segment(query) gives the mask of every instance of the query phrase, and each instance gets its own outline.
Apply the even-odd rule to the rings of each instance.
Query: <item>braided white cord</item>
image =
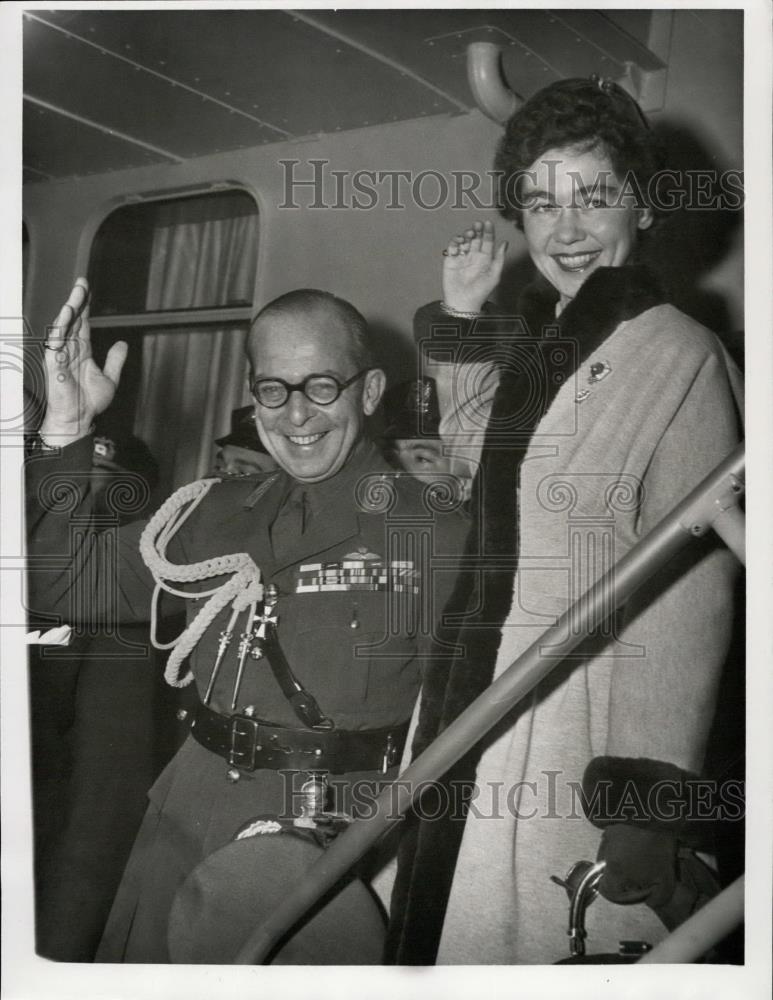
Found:
[[[185,687],[194,678],[190,671],[182,678],[178,677],[180,664],[191,651],[217,615],[230,603],[234,609],[227,630],[232,631],[239,613],[264,597],[259,568],[247,553],[235,553],[186,565],[174,564],[165,559],[167,544],[219,479],[204,479],[182,486],[162,505],[149,521],[140,538],[140,552],[155,581],[151,605],[151,643],[158,649],[173,649],[165,668],[165,680],[173,687]],[[165,644],[159,642],[156,635],[158,598],[162,590],[189,599],[210,598],[187,628],[172,642]],[[235,574],[225,583],[207,591],[193,593],[172,587],[164,581],[190,582],[229,573]]]

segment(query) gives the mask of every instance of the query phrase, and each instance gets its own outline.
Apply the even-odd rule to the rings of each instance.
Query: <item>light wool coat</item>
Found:
[[[569,783],[580,783],[587,763],[597,755],[652,758],[699,772],[731,625],[733,556],[716,549],[677,559],[684,573],[678,578],[675,566],[662,572],[629,601],[609,638],[593,656],[579,653],[556,668],[517,712],[513,723],[483,755],[476,775],[480,798],[466,825],[438,956],[438,963],[551,963],[567,954],[567,896],[549,877],[564,876],[573,861],[595,858],[600,834],[585,818]],[[521,550],[511,609],[504,626],[494,675],[504,671],[579,594],[644,535],[737,444],[734,400],[727,360],[713,335],[673,308],[663,304],[619,325],[593,360],[607,364],[610,372],[593,384],[587,364],[561,389],[533,438],[520,473]],[[620,907],[599,898],[588,910],[589,951],[615,951],[621,938],[656,940],[666,932],[646,906]]]
[[[593,274],[563,316],[558,331],[542,301],[524,330],[518,317],[508,320],[517,377],[501,376],[486,433],[478,510],[482,511],[483,565],[512,565],[515,573],[483,570],[478,589],[467,600],[469,625],[460,634],[467,654],[426,680],[414,754],[424,748],[494,676],[501,674],[591,585],[687,495],[738,443],[740,424],[740,376],[714,335],[662,300],[644,271],[622,267]],[[398,963],[430,962],[438,939],[438,964],[552,963],[568,956],[568,897],[549,877],[564,877],[574,861],[596,859],[601,833],[584,817],[578,792],[585,769],[593,757],[644,758],[700,773],[732,622],[736,560],[713,537],[695,542],[642,587],[608,623],[557,667],[486,739],[475,777],[476,790],[457,857],[450,825],[420,823],[416,848],[406,841],[393,902],[393,932]],[[621,939],[657,941],[666,931],[646,905],[619,906],[598,898],[587,912],[588,952],[615,952]],[[465,408],[466,387],[476,385],[464,366],[476,353],[467,346],[443,375],[455,407]],[[531,368],[521,345],[539,339],[542,369]],[[460,448],[461,422],[447,413],[445,426],[455,428],[448,447]],[[444,320],[425,307],[422,329],[439,328]],[[460,344],[475,341],[475,329],[460,330]],[[442,884],[451,886],[441,932],[445,896]],[[578,361],[560,360],[565,347]],[[497,449],[496,422],[504,429]],[[481,430],[471,428],[478,447]]]

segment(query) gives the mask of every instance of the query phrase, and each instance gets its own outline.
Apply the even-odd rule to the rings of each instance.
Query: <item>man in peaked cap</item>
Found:
[[[152,492],[158,482],[159,470],[158,464],[145,442],[133,435],[108,432],[96,429],[92,459],[91,488],[98,497],[97,511],[113,517],[122,523],[137,519],[146,513]],[[115,502],[116,495],[119,502]]]
[[[255,420],[255,409],[253,404],[233,409],[231,416],[231,428],[228,434],[215,440],[217,448],[214,471],[215,475],[247,475],[258,472],[268,472],[277,468],[276,462],[268,453],[258,435]]]
[[[460,490],[465,499],[469,496],[470,479],[456,476],[451,480],[451,462],[439,433],[440,415],[437,391],[435,380],[428,376],[401,382],[385,391],[383,403],[386,426],[383,435],[383,444],[385,455],[394,466],[412,474],[424,482],[450,485]]]
[[[30,552],[43,556],[29,581],[33,606],[87,617],[102,588],[114,583],[119,613],[124,620],[147,622],[158,577],[181,580],[193,599],[174,598],[169,605],[185,604],[190,623],[210,598],[212,584],[235,579],[229,558],[244,552],[260,570],[264,602],[246,590],[222,608],[193,644],[190,662],[199,697],[189,738],[149,792],[150,804],[123,877],[97,957],[100,961],[167,962],[186,952],[167,945],[168,918],[209,881],[226,853],[225,871],[232,873],[242,849],[228,850],[238,830],[268,821],[292,822],[299,808],[298,789],[323,773],[340,795],[332,808],[348,810],[357,795],[394,776],[419,688],[429,634],[454,580],[454,561],[463,550],[468,521],[458,508],[434,510],[414,478],[390,471],[364,432],[365,418],[379,406],[386,378],[371,357],[364,318],[348,303],[315,289],[294,291],[265,306],[252,325],[247,347],[258,434],[278,470],[194,486],[195,510],[179,494],[158,515],[179,504],[164,528],[156,517],[144,537],[144,560],[138,550],[142,524],[121,529],[117,549],[105,551],[98,530],[83,530],[93,500],[76,473],[91,458],[90,422],[112,401],[127,346],[114,345],[101,372],[90,358],[86,282],[81,278],[50,330],[47,345],[48,405],[35,453],[28,464]],[[56,504],[56,482],[78,483],[71,505]],[[346,935],[362,921],[352,912],[348,926],[338,915],[330,923]],[[414,554],[429,548],[436,563],[421,565]],[[207,961],[232,962],[233,953],[207,953]],[[275,898],[258,883],[254,895],[275,906]],[[296,863],[285,879],[288,888],[301,873]],[[164,544],[146,547],[157,526]],[[185,681],[167,664],[170,682]],[[62,564],[77,561],[77,577]],[[177,531],[168,528],[185,508]],[[76,517],[80,532],[69,530]]]

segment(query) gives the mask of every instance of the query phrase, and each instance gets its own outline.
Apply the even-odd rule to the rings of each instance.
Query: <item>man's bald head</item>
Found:
[[[258,314],[251,328],[247,345],[251,370],[251,387],[255,401],[255,419],[260,438],[276,462],[296,480],[312,484],[332,477],[341,470],[364,435],[365,419],[376,411],[385,387],[385,374],[373,365],[368,346],[366,321],[352,305],[328,293],[311,290],[298,290],[273,301]],[[305,388],[311,378],[339,385],[338,395],[319,403]],[[265,395],[267,383],[283,401],[272,406],[272,397]]]
[[[367,322],[360,312],[349,302],[330,293],[315,289],[297,289],[272,300],[260,310],[252,322],[246,344],[246,349],[251,373],[255,373],[258,366],[257,354],[259,350],[260,333],[268,320],[286,316],[299,315],[312,318],[315,314],[326,320],[319,324],[320,337],[329,326],[327,321],[331,316],[336,322],[336,326],[346,333],[346,344],[349,357],[356,370],[375,368],[375,362]]]

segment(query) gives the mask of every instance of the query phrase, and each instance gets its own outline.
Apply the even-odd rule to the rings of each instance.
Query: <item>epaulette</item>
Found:
[[[271,487],[280,478],[280,472],[277,470],[265,473],[256,473],[246,478],[256,480],[257,484],[250,494],[248,495],[243,504],[243,508],[248,510],[252,509]]]

